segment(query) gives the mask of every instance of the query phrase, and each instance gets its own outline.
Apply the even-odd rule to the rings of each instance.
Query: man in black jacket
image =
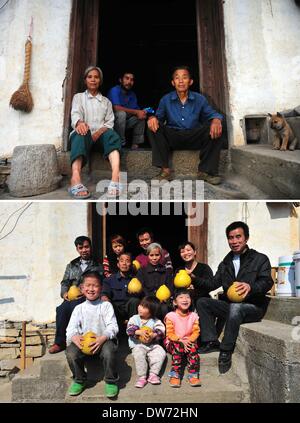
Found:
[[[64,300],[62,304],[56,308],[56,334],[54,344],[49,349],[49,353],[54,354],[66,349],[66,331],[72,312],[77,305],[85,301],[85,297],[83,295],[79,295],[76,300],[70,301],[68,298],[68,290],[73,285],[78,286],[80,285],[83,273],[92,270],[97,271],[103,279],[103,269],[92,257],[92,247],[90,238],[84,236],[80,236],[75,239],[74,243],[80,256],[73,260],[67,265],[63,279],[61,283],[61,296]]]
[[[196,304],[200,322],[202,343],[199,353],[207,353],[220,350],[218,363],[220,373],[225,373],[231,368],[231,358],[239,331],[240,324],[260,321],[263,317],[266,311],[268,305],[267,292],[271,289],[273,282],[271,275],[271,267],[270,262],[267,256],[249,248],[247,244],[249,237],[249,230],[248,225],[243,222],[234,222],[226,228],[226,234],[229,246],[231,251],[220,264],[211,285],[210,291],[222,286],[224,291],[219,300],[208,298],[200,298]],[[236,292],[243,297],[243,302],[236,303],[230,302],[226,294],[229,287],[234,281],[238,282]],[[220,345],[216,328],[216,318],[225,320],[224,336]]]

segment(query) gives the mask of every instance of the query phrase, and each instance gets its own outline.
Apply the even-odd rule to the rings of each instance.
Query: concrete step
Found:
[[[180,389],[174,389],[168,385],[168,374],[171,364],[169,354],[163,370],[162,382],[160,386],[147,385],[143,390],[133,387],[137,378],[133,358],[127,346],[121,344],[119,351],[117,364],[120,377],[120,392],[116,402],[165,402],[175,403],[180,402],[240,402],[245,401],[245,395],[236,377],[231,371],[224,375],[219,375],[217,368],[217,352],[201,357],[201,371],[202,387],[191,388],[185,379]],[[71,374],[64,353],[52,355],[47,354],[35,365],[16,376],[12,381],[12,402],[67,402],[71,403],[98,402],[111,402],[104,395],[103,371],[92,363],[87,369],[89,384],[86,390],[78,397],[68,397],[67,390],[71,382]]]
[[[300,402],[300,335],[299,326],[294,326],[264,319],[262,322],[241,325],[235,351],[235,359],[233,363],[233,371],[238,372],[240,378],[243,386],[249,386],[249,396],[251,402],[285,403],[290,402]]]
[[[270,300],[266,314],[264,317],[265,319],[291,325],[293,320],[296,316],[300,316],[300,298],[296,297],[280,297],[274,296],[276,297],[270,297],[269,296]]]
[[[261,144],[257,144],[238,147],[232,147],[231,152],[231,163],[233,171],[238,175],[246,177],[251,184],[256,186],[270,198],[275,199],[296,199],[300,198],[300,186],[299,182],[300,172],[300,150],[290,151],[281,151],[273,150],[271,145]]]

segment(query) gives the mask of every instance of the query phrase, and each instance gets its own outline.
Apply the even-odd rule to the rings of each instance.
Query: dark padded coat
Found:
[[[73,260],[67,265],[63,278],[61,282],[61,297],[63,298],[64,293],[65,293],[69,290],[70,286],[74,285],[79,286],[81,282],[82,275],[88,271],[97,271],[100,275],[103,281],[103,269],[101,265],[95,260],[91,259],[87,267],[83,273],[80,266],[80,257],[78,257]]]
[[[211,291],[223,286],[224,293],[218,298],[227,301],[226,291],[234,281],[245,282],[251,286],[251,290],[243,302],[254,304],[260,306],[265,306],[269,303],[266,297],[267,292],[273,287],[273,281],[271,275],[271,265],[267,256],[254,250],[248,248],[240,257],[240,268],[237,276],[235,276],[234,266],[232,262],[233,256],[232,252],[226,255],[222,262],[219,265],[213,280],[203,280],[203,286]]]

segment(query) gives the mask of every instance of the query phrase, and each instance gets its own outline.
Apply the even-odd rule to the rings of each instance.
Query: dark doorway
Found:
[[[75,93],[83,90],[82,77],[84,69],[91,64],[98,63],[104,72],[103,95],[107,93],[108,89],[117,84],[120,71],[128,67],[136,73],[135,90],[138,96],[140,107],[156,107],[160,98],[172,89],[170,81],[172,68],[179,64],[188,64],[192,70],[194,81],[192,89],[205,95],[216,109],[225,115],[228,105],[228,92],[225,53],[224,21],[222,0],[187,0],[183,2],[176,0],[126,0],[73,0],[70,29],[69,55],[64,88],[65,108],[63,130],[63,150],[67,151],[69,146],[70,116],[72,99]]]
[[[150,106],[156,108],[161,97],[172,89],[171,82],[171,73],[174,66],[185,64],[189,65],[192,71],[194,79],[193,89],[199,92],[199,75],[197,35],[196,2],[189,0],[185,2],[178,0],[162,0],[148,1],[132,0],[122,1],[101,0],[100,6],[98,64],[103,68],[104,76],[103,94],[107,93],[108,89],[117,84],[120,73],[130,70],[136,74],[136,81],[134,90],[137,94],[140,107],[142,108]]]
[[[170,214],[164,215],[162,209],[162,205],[156,206],[155,211],[159,207],[159,214],[151,215],[151,206],[148,202],[148,215],[140,215],[135,216],[128,213],[125,215],[120,215],[119,211],[122,205],[116,205],[117,215],[106,215],[106,247],[108,248],[108,241],[111,235],[116,234],[122,235],[129,243],[129,249],[132,253],[134,257],[141,252],[136,239],[136,232],[143,227],[148,227],[152,229],[155,237],[155,241],[159,242],[170,254],[174,268],[178,267],[181,261],[177,249],[180,244],[188,239],[188,229],[186,222],[187,217],[182,207],[182,213],[180,216],[178,213],[179,208],[174,207],[174,204],[170,204]],[[96,205],[93,204],[92,222],[93,230],[93,239],[94,249],[98,258],[102,260],[102,241],[101,230],[103,217],[96,212]],[[139,207],[139,203],[135,204]]]

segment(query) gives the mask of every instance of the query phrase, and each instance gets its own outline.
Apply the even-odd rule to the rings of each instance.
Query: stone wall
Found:
[[[14,322],[6,320],[4,321],[0,321],[0,377],[11,377],[20,370],[21,360],[20,361],[21,353],[22,327],[22,322]],[[37,358],[41,357],[45,354],[48,347],[53,344],[55,335],[55,322],[43,323],[26,322],[26,367],[32,365]]]

